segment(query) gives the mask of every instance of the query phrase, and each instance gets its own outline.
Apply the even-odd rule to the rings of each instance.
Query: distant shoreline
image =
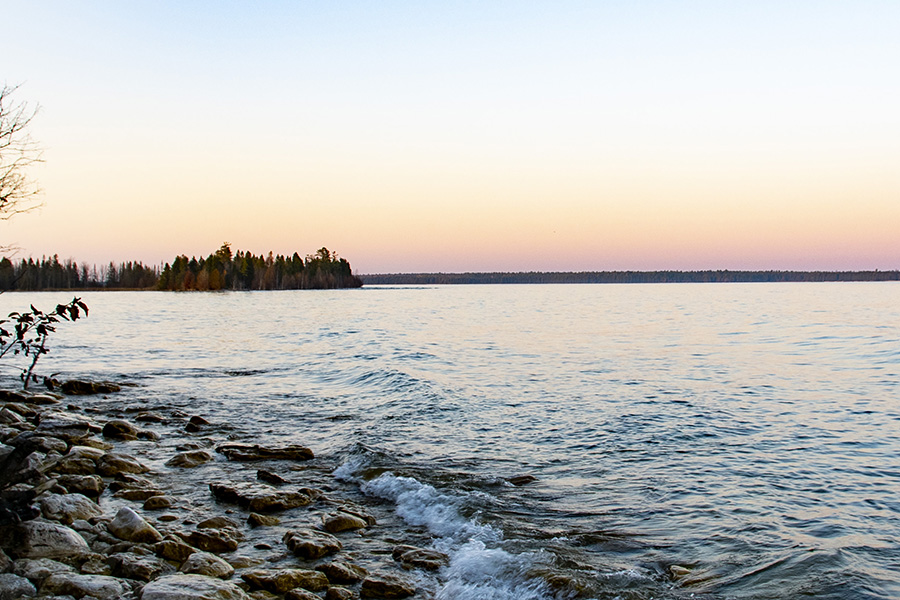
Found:
[[[458,284],[555,284],[562,283],[585,284],[622,283],[762,283],[785,282],[867,282],[900,281],[900,270],[880,271],[774,271],[704,270],[700,271],[607,271],[585,272],[482,272],[460,273],[402,273],[358,275],[365,285],[435,285]]]

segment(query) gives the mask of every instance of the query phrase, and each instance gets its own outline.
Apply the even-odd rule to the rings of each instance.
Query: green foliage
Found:
[[[21,378],[23,382],[23,388],[27,389],[30,382],[39,382],[38,378],[34,373],[34,369],[40,357],[49,352],[47,341],[50,334],[55,331],[56,324],[61,321],[75,321],[82,317],[82,310],[85,318],[88,314],[88,308],[77,296],[70,303],[57,305],[54,311],[46,313],[31,305],[30,311],[10,313],[7,319],[0,320],[0,359],[11,352],[15,355],[23,355],[26,359],[26,366],[21,368]],[[6,328],[11,327],[12,331]]]

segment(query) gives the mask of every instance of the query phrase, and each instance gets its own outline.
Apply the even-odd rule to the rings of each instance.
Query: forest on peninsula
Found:
[[[239,250],[233,253],[229,243],[225,243],[215,252],[204,258],[177,256],[173,261],[162,266],[148,266],[139,261],[113,262],[101,267],[84,263],[80,264],[71,259],[61,261],[57,255],[36,260],[32,258],[13,261],[6,257],[0,259],[0,291],[74,290],[149,290],[172,291],[259,290],[314,289],[356,288],[362,286],[362,280],[353,274],[350,263],[324,247],[304,258],[295,252],[290,256],[269,254],[259,255]]]

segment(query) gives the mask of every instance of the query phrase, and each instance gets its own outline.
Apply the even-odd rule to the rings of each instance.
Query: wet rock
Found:
[[[153,488],[154,484],[150,480],[131,473],[120,473],[115,476],[117,479],[109,484],[110,491],[115,492],[126,489],[148,489]]]
[[[15,402],[25,402],[28,400],[29,396],[23,393],[13,390],[7,390],[3,389],[5,390],[0,390],[0,401]]]
[[[200,426],[210,425],[210,422],[204,418],[200,416],[194,415],[189,418],[189,423]]]
[[[100,554],[93,554],[86,561],[82,563],[80,570],[82,574],[104,575],[108,576],[112,576],[112,568],[107,562],[107,557]]]
[[[37,590],[33,584],[27,579],[11,573],[2,573],[0,576],[0,600],[17,600],[23,598],[36,596]]]
[[[170,496],[161,495],[157,495],[146,499],[143,506],[144,510],[163,510],[171,507],[176,503],[176,499]]]
[[[35,394],[28,399],[29,403],[40,406],[49,406],[54,405],[61,404],[61,400],[53,395],[47,394]]]
[[[40,507],[45,518],[58,521],[66,525],[70,525],[76,520],[87,520],[101,515],[102,511],[96,503],[79,493],[61,494],[52,494],[48,493],[41,496]]]
[[[13,566],[13,572],[17,575],[28,579],[34,582],[39,583],[51,575],[59,573],[74,573],[75,569],[69,565],[47,558],[41,558],[39,559],[22,559],[16,560]]]
[[[286,592],[284,596],[285,600],[321,600],[321,597],[309,591],[305,590],[301,588],[296,588],[287,592]]]
[[[81,380],[70,380],[63,383],[60,388],[62,392],[68,395],[89,395],[113,393],[122,390],[119,385],[109,382],[96,382]]]
[[[115,492],[114,497],[134,501],[146,501],[154,497],[162,496],[164,495],[162,491],[156,488],[130,488]]]
[[[176,521],[179,519],[178,515],[167,513],[169,514],[164,514],[157,517],[157,521],[162,522],[169,522]]]
[[[392,557],[406,569],[412,569],[414,568],[435,571],[449,563],[449,557],[445,554],[435,550],[425,549],[407,545],[400,545],[395,547],[392,552]]]
[[[277,459],[305,461],[314,458],[313,452],[308,448],[298,445],[290,445],[279,447],[267,447],[259,445],[241,444],[224,444],[216,448],[217,452],[225,455],[228,460],[237,461],[251,461]]]
[[[134,473],[138,474],[147,472],[151,470],[139,462],[135,457],[125,454],[111,452],[104,454],[101,458],[97,460],[97,473],[103,476],[114,476],[120,473]]]
[[[178,574],[161,577],[145,585],[140,596],[141,600],[249,600],[249,596],[237,585],[215,578],[192,574]]]
[[[9,571],[12,567],[12,561],[6,553],[2,550],[0,550],[0,573]]]
[[[136,440],[139,432],[138,428],[129,422],[122,420],[112,420],[105,424],[102,431],[102,435],[107,438],[129,441]]]
[[[62,596],[67,595],[79,598],[90,596],[99,600],[115,600],[123,597],[127,588],[120,580],[109,576],[78,574],[54,574],[45,579],[41,585],[40,592],[41,596],[50,595]]]
[[[685,567],[678,565],[669,565],[669,571],[674,579],[679,579],[684,577],[690,574],[691,570]]]
[[[302,529],[288,531],[283,537],[283,541],[294,554],[308,560],[320,558],[326,555],[340,551],[342,547],[341,541],[329,534],[311,529],[304,528]]]
[[[166,562],[153,556],[140,556],[130,553],[117,553],[109,556],[107,561],[112,571],[112,575],[116,577],[144,581],[149,581],[161,575],[174,572],[174,568]]]
[[[58,454],[63,455],[68,452],[69,446],[64,440],[54,437],[40,434],[30,431],[21,433],[8,440],[8,445],[18,447],[27,444],[31,450],[46,453],[54,452]]]
[[[232,576],[235,570],[234,567],[224,560],[217,556],[208,552],[198,551],[190,555],[181,566],[179,570],[184,573],[201,575],[226,579]]]
[[[180,563],[183,563],[189,556],[198,551],[197,549],[179,540],[171,539],[165,539],[152,546],[157,556]]]
[[[123,540],[134,542],[154,543],[161,541],[162,537],[160,533],[132,509],[127,507],[122,507],[118,512],[113,520],[108,526],[110,532],[117,537]]]
[[[281,521],[277,517],[264,515],[257,513],[251,513],[246,521],[251,527],[270,526],[278,525]]]
[[[295,588],[300,587],[312,591],[320,591],[328,587],[328,578],[322,573],[317,571],[302,569],[281,569],[277,570],[259,570],[247,572],[241,575],[242,579],[255,588],[260,588],[275,593],[284,593]]]
[[[287,483],[287,480],[280,476],[272,472],[265,470],[258,470],[256,475],[257,479],[274,485],[282,485]]]
[[[25,423],[26,421],[25,417],[16,412],[9,409],[9,407],[4,407],[0,412],[0,423],[7,424],[16,424]]]
[[[135,417],[135,421],[139,422],[158,423],[165,423],[166,419],[162,416],[157,413],[151,412],[141,412]]]
[[[89,498],[95,499],[99,497],[105,489],[106,485],[100,476],[92,475],[63,474],[56,477],[59,484],[65,488],[68,492],[73,493],[81,494]]]
[[[367,527],[368,523],[357,516],[342,512],[338,512],[330,515],[323,516],[323,525],[326,531],[330,533],[337,533],[345,531],[360,529]]]
[[[345,588],[332,586],[326,589],[325,600],[350,600],[356,597],[353,591]]]
[[[196,525],[196,529],[218,529],[229,528],[236,529],[240,526],[238,523],[226,517],[221,516],[217,516],[202,521]]]
[[[212,460],[213,458],[212,454],[205,450],[193,450],[195,451],[180,452],[164,464],[168,467],[175,467],[192,468],[203,464]]]
[[[364,579],[368,573],[363,567],[342,561],[334,561],[332,562],[316,566],[315,570],[323,572],[331,583],[342,584],[354,584]]]
[[[70,444],[78,443],[96,433],[100,433],[102,429],[96,422],[84,416],[75,414],[58,412],[44,412],[36,430],[37,432],[61,439]]]
[[[415,593],[415,586],[409,582],[397,576],[388,574],[373,574],[365,578],[362,583],[360,589],[360,596],[363,598],[380,598],[389,600],[405,598],[411,596]]]
[[[236,538],[236,532],[231,532],[224,530],[200,530],[187,533],[179,533],[178,535],[188,544],[202,550],[215,553],[221,553],[232,552],[237,549],[239,544]]]
[[[537,477],[530,475],[520,475],[512,477],[506,479],[507,482],[515,486],[521,486],[529,484],[538,481]]]
[[[33,520],[0,528],[0,546],[10,557],[27,558],[70,558],[80,556],[90,551],[87,542],[74,530],[58,523],[39,520]]]
[[[318,497],[319,491],[305,488],[294,491],[282,491],[251,484],[240,484],[210,483],[209,487],[213,495],[221,501],[232,502],[252,512],[268,512],[281,511],[310,504]]]

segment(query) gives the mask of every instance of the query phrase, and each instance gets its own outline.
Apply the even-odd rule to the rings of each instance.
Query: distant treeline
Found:
[[[352,274],[349,262],[324,248],[302,259],[296,252],[290,257],[272,254],[255,256],[251,253],[240,251],[233,253],[227,242],[215,253],[199,259],[182,255],[160,268],[147,266],[138,261],[114,263],[101,267],[84,263],[80,265],[71,259],[60,262],[57,255],[48,258],[13,261],[5,257],[0,260],[0,291],[22,291],[100,289],[181,290],[262,290],[350,288],[362,286],[362,281]]]
[[[588,272],[517,272],[461,273],[374,274],[361,276],[365,284],[400,285],[487,284],[616,283],[727,283],[750,282],[809,282],[900,281],[900,271],[751,271],[707,270],[703,271],[610,271]]]

